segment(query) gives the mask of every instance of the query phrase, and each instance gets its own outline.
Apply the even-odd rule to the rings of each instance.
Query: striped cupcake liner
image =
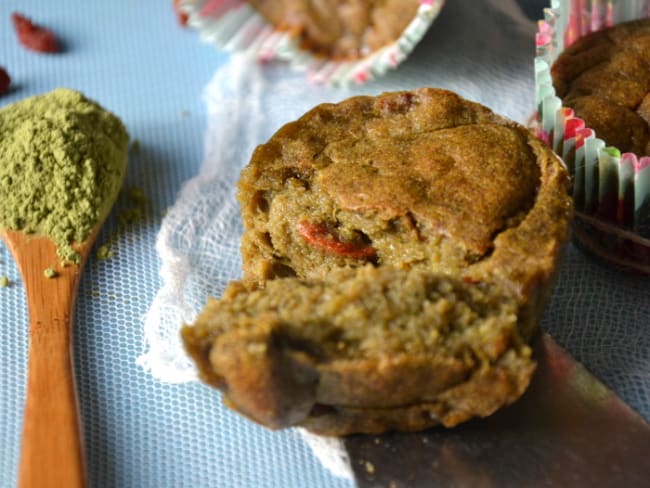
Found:
[[[650,274],[650,157],[627,153],[623,153],[603,140],[577,116],[570,107],[565,107],[552,86],[551,67],[564,48],[587,34],[628,21],[650,17],[650,0],[552,0],[550,8],[544,9],[544,19],[539,22],[536,38],[535,79],[535,90],[537,109],[536,129],[539,137],[546,141],[564,160],[573,178],[573,194],[577,217],[574,229],[576,238],[592,252],[624,267],[637,269]]]
[[[394,69],[405,60],[430,27],[446,0],[420,0],[420,5],[416,15],[397,40],[361,59],[352,61],[334,61],[316,57],[300,47],[297,38],[290,33],[277,31],[244,0],[180,0],[180,7],[188,16],[188,25],[198,31],[202,40],[227,51],[247,52],[254,58],[261,62],[276,60],[288,62],[292,68],[306,71],[308,78],[311,82],[332,85],[363,84],[386,73],[389,69]]]

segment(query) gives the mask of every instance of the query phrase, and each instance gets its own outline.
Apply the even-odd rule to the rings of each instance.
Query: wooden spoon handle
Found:
[[[29,338],[28,375],[24,416],[23,439],[19,471],[19,488],[54,487],[79,488],[85,486],[84,456],[71,350],[73,318],[76,293],[83,265],[61,266],[60,259],[56,254],[56,246],[50,239],[25,235],[19,232],[4,231],[3,236],[16,260],[24,281],[30,319]],[[47,278],[43,271],[48,268],[54,268],[59,275],[54,278]],[[88,244],[79,248],[85,258],[88,248]]]
[[[19,484],[20,488],[53,487],[69,487],[76,488],[85,486],[84,458],[72,361],[70,349],[71,325],[70,316],[66,314],[59,317],[41,317],[30,307],[31,316],[27,392],[24,414],[22,449],[19,473]]]

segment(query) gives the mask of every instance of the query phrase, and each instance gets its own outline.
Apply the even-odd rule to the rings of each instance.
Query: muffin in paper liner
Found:
[[[180,0],[179,8],[188,16],[188,25],[199,31],[202,40],[214,44],[222,49],[230,51],[245,51],[261,62],[276,60],[288,62],[292,68],[306,70],[309,81],[330,85],[363,84],[395,68],[403,62],[428,30],[444,4],[446,0],[420,0],[415,15],[402,32],[400,36],[382,47],[356,59],[332,59],[304,48],[300,44],[299,33],[280,30],[273,26],[252,6],[246,0]]]
[[[565,161],[573,178],[573,193],[576,211],[573,227],[574,241],[581,247],[602,259],[618,267],[650,275],[650,156],[625,153],[603,140],[577,116],[571,107],[563,106],[563,102],[557,95],[552,81],[551,68],[564,49],[588,34],[629,21],[650,18],[650,0],[552,0],[550,8],[544,9],[544,19],[540,21],[536,41],[537,55],[535,61],[535,90],[537,109],[536,129],[539,137],[545,140]]]

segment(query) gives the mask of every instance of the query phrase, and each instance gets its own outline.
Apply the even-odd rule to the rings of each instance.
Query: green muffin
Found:
[[[446,90],[425,89],[353,98],[337,104],[322,104],[283,128],[255,151],[238,184],[245,231],[242,240],[244,280],[233,285],[220,301],[210,301],[194,325],[183,328],[185,347],[197,362],[203,379],[224,391],[229,404],[256,421],[273,428],[300,425],[326,435],[393,430],[418,430],[441,423],[449,427],[475,416],[485,416],[520,397],[528,384],[535,366],[528,344],[549,294],[567,237],[573,206],[567,192],[569,177],[560,160],[526,129]]]

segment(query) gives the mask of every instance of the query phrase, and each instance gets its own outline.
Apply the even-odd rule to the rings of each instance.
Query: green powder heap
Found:
[[[60,88],[46,94],[26,99],[0,109],[0,227],[48,236],[57,244],[57,252],[64,262],[80,263],[80,256],[70,244],[86,240],[94,227],[106,218],[121,187],[126,168],[126,159],[129,137],[124,126],[118,118],[76,91]]]

